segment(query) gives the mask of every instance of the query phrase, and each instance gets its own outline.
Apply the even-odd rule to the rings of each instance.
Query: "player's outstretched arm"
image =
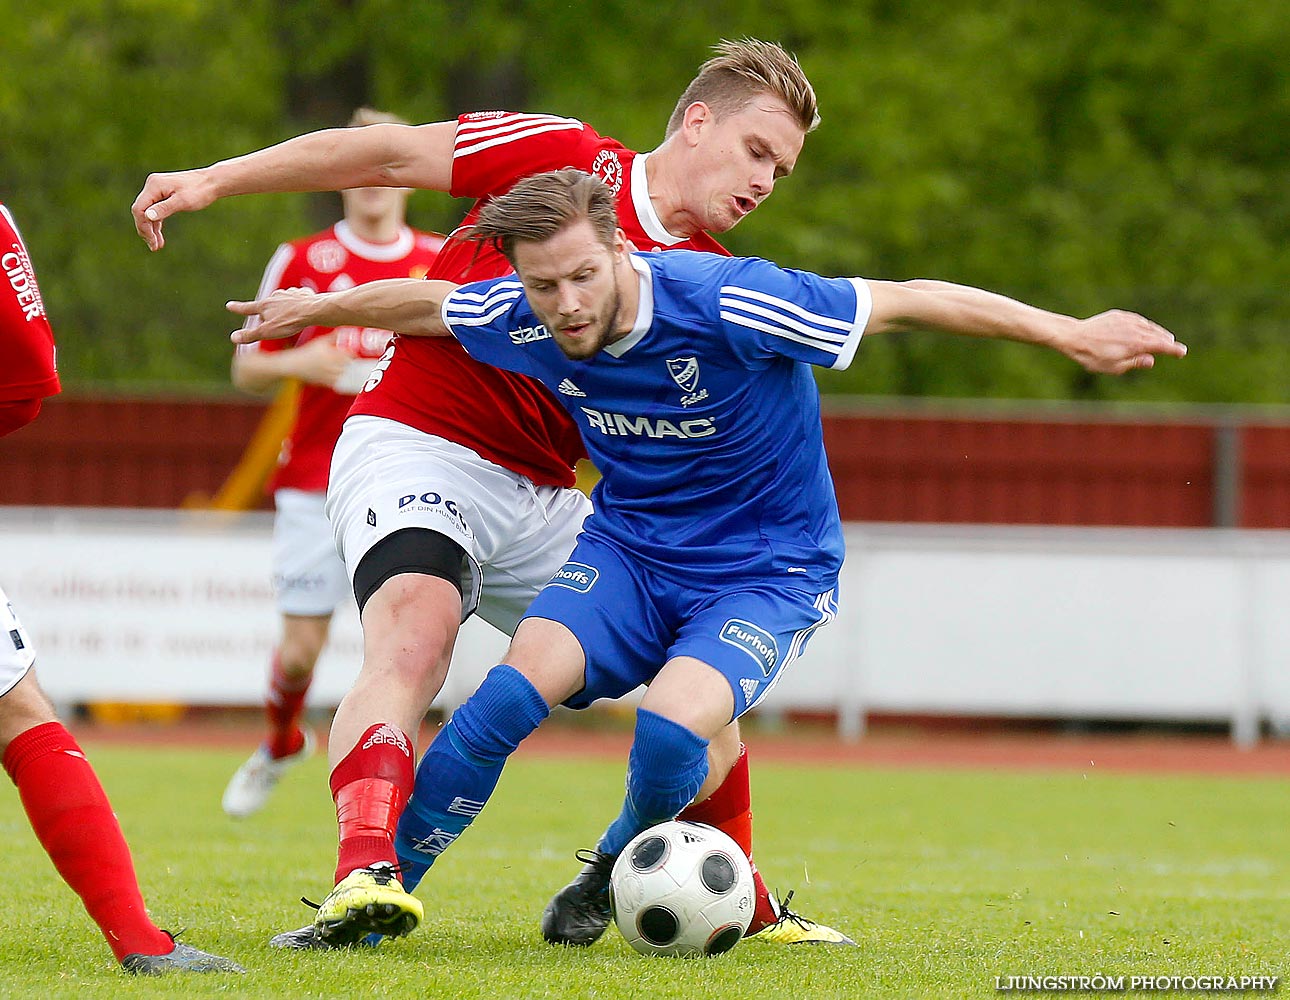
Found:
[[[254,317],[259,321],[233,332],[229,338],[236,344],[289,337],[310,326],[334,327],[341,326],[373,327],[413,336],[448,336],[449,332],[440,319],[440,307],[444,297],[456,287],[453,282],[400,278],[370,282],[343,291],[316,293],[304,288],[280,289],[263,298],[252,301],[228,301],[225,308],[243,317]]]
[[[337,190],[370,186],[405,187],[449,191],[456,121],[414,126],[387,124],[321,130],[206,167],[176,172],[150,174],[131,208],[137,232],[154,252],[164,246],[163,220],[179,212],[201,210],[219,199],[241,194]]]
[[[1043,310],[992,292],[945,282],[918,280],[903,282],[867,281],[873,297],[873,309],[865,334],[919,330],[931,330],[962,335],[1006,339],[1050,347],[1070,357],[1092,373],[1121,374],[1134,369],[1153,367],[1156,356],[1183,357],[1187,350],[1168,330],[1137,314],[1116,309],[1083,320]]]

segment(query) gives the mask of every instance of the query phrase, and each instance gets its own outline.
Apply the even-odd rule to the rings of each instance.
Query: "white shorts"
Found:
[[[326,511],[351,580],[363,556],[381,539],[406,527],[428,528],[453,540],[467,552],[467,566],[462,578],[463,620],[473,612],[507,634],[512,634],[529,603],[564,563],[591,508],[590,500],[576,488],[536,487],[529,479],[486,460],[466,447],[388,419],[364,415],[348,418],[333,454]]]
[[[349,576],[336,550],[336,543],[325,512],[325,493],[292,489],[279,489],[274,495],[276,509],[273,532],[273,583],[278,611],[284,615],[305,616],[329,616],[345,599],[350,590]]]
[[[32,643],[2,589],[0,589],[0,697],[8,693],[26,674],[34,661],[35,650]]]

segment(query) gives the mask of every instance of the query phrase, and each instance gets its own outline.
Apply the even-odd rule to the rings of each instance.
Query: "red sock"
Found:
[[[78,894],[92,919],[98,925],[118,961],[129,954],[165,954],[174,949],[173,940],[150,920],[138,885],[130,852],[105,792],[75,739],[59,722],[51,722],[28,729],[11,741],[3,754],[3,767],[15,784],[37,838],[68,885]]]
[[[756,896],[756,904],[753,917],[746,934],[750,935],[776,922],[778,917],[769,892],[752,857],[752,823],[751,796],[747,748],[741,743],[739,756],[722,784],[705,800],[690,805],[678,815],[678,819],[703,823],[720,829],[736,841],[747,856],[752,867]]]
[[[355,746],[331,773],[330,785],[337,809],[339,848],[335,881],[339,882],[352,871],[382,861],[397,865],[393,835],[415,780],[412,744],[409,738],[395,726],[383,723],[368,728]]]
[[[305,699],[312,680],[312,671],[301,678],[288,678],[282,671],[279,653],[275,651],[271,663],[270,686],[266,706],[266,710],[269,726],[268,749],[271,757],[278,759],[298,752],[304,744],[304,734],[299,725],[299,721],[303,713]]]

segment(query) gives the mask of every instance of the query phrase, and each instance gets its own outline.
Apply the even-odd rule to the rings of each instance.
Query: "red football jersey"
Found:
[[[238,351],[277,351],[301,345],[316,338],[334,336],[337,345],[357,359],[354,367],[333,387],[302,384],[294,423],[283,443],[278,465],[266,488],[271,491],[282,487],[322,492],[327,486],[331,456],[354,397],[393,337],[388,330],[352,327],[310,327],[291,338],[240,345]],[[280,246],[265,270],[257,297],[264,297],[276,289],[305,287],[318,292],[340,290],[384,278],[425,277],[444,241],[444,236],[403,228],[395,243],[375,244],[363,241],[343,219],[328,230]]]
[[[544,485],[572,486],[572,466],[585,453],[577,429],[560,404],[537,381],[474,361],[453,338],[398,337],[388,366],[384,361],[355,402],[351,413],[384,416],[469,447],[484,457]],[[462,226],[473,224],[482,201],[505,193],[519,181],[535,174],[574,166],[606,181],[616,197],[619,221],[628,238],[640,251],[679,248],[727,253],[717,241],[705,233],[681,240],[665,231],[650,203],[645,174],[646,158],[576,120],[544,115],[481,111],[460,116],[454,146],[451,195],[478,199]],[[471,241],[449,238],[428,276],[462,283],[506,275],[513,269],[501,254]]]
[[[60,387],[56,367],[54,338],[29,256],[12,216],[6,207],[0,202],[0,358],[0,403],[42,399],[59,393]]]

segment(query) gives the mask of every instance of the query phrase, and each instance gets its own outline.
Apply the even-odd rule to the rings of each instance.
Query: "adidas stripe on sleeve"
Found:
[[[583,129],[583,123],[575,119],[536,114],[503,113],[492,117],[480,116],[464,116],[459,122],[453,155],[455,159],[482,152],[490,148],[549,133]]]
[[[580,163],[581,151],[595,142],[596,134],[579,120],[548,115],[505,112],[478,112],[460,116],[454,143],[451,194],[456,197],[482,198],[498,194],[512,186],[519,178]]]
[[[538,367],[532,363],[525,346],[549,338],[545,328],[513,321],[516,308],[525,304],[522,284],[513,277],[469,284],[455,289],[445,297],[441,306],[441,318],[451,333],[475,359],[507,370],[530,375],[539,375]]]
[[[870,315],[873,302],[867,284],[861,278],[827,278],[808,272],[784,269],[758,258],[733,259],[720,284],[719,317],[737,354],[754,363],[775,356],[785,356],[822,367],[842,370],[850,365]]]

